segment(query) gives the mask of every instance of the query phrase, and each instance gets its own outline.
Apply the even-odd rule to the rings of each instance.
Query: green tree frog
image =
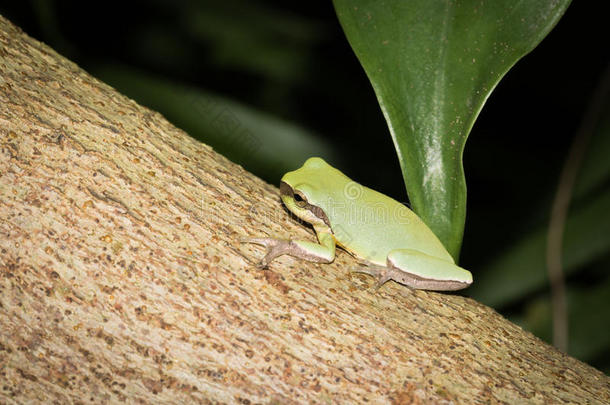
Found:
[[[315,230],[319,243],[300,240],[285,240],[272,238],[250,237],[241,239],[243,243],[252,243],[265,246],[267,251],[259,266],[264,268],[277,256],[288,255],[317,263],[329,263],[334,260],[336,244],[340,246],[360,261],[360,265],[350,271],[365,273],[376,278],[377,289],[390,279],[412,288],[443,291],[458,290],[468,287],[473,281],[471,273],[455,264],[452,257],[428,226],[409,208],[389,197],[355,182],[320,158],[312,157],[299,169],[287,173],[281,178],[280,189],[281,199],[286,207],[299,218],[311,224]]]

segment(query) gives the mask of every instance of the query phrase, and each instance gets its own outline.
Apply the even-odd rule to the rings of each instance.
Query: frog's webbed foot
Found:
[[[393,269],[381,266],[371,264],[369,265],[361,265],[351,268],[348,272],[364,273],[372,276],[377,280],[373,288],[376,291],[388,281],[392,278]]]
[[[254,237],[244,237],[240,239],[240,243],[252,243],[264,246],[267,248],[266,254],[256,267],[261,269],[265,269],[271,261],[280,256],[285,254],[289,254],[294,251],[294,247],[292,241],[272,238]]]
[[[321,244],[299,240],[287,240],[262,237],[245,237],[241,238],[241,243],[252,243],[262,245],[267,248],[266,254],[263,258],[258,266],[260,268],[266,268],[270,262],[279,256],[283,255],[287,255],[313,262],[320,263],[329,263],[333,261],[335,256],[335,242],[332,235],[319,234],[318,236],[322,242]]]

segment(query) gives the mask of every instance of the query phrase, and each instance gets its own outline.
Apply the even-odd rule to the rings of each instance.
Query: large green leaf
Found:
[[[395,144],[412,207],[432,229],[456,259],[460,250],[466,211],[466,189],[462,164],[462,154],[467,136],[486,99],[501,78],[516,61],[533,49],[558,21],[569,4],[569,0],[538,0],[534,1],[484,0],[443,1],[439,0],[362,0],[358,1],[334,0],[336,11],[348,39],[372,83]]]

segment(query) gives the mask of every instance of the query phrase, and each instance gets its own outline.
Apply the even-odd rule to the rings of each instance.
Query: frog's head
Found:
[[[324,211],[324,207],[320,204],[328,194],[324,191],[329,169],[336,170],[320,158],[314,157],[307,160],[301,168],[287,173],[282,177],[280,185],[280,193],[282,201],[289,210],[299,218],[313,225],[323,225],[330,226],[328,218]]]

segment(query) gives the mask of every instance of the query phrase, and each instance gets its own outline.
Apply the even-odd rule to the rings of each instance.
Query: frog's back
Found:
[[[392,198],[357,183],[351,182],[353,190],[346,189],[344,192],[346,196],[345,210],[338,206],[331,214],[329,218],[338,244],[359,258],[381,265],[385,265],[387,256],[390,251],[397,249],[412,249],[453,263],[453,259],[436,236],[413,211]],[[351,200],[349,191],[353,191]]]

